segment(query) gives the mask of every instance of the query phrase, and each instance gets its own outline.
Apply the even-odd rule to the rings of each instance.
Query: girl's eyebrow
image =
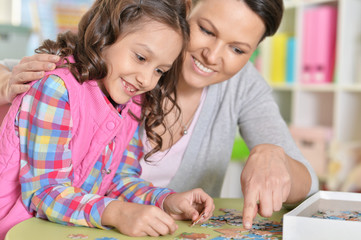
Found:
[[[149,54],[154,56],[155,55],[154,53],[148,45],[141,43],[139,43],[135,44],[141,47],[145,49],[144,50],[148,52]],[[165,64],[160,66],[163,66],[161,67],[171,68],[172,66],[172,64]]]
[[[141,43],[139,43],[135,44],[141,47],[145,49],[143,50],[146,50],[149,54],[154,55],[154,52],[150,49],[148,45]]]
[[[216,26],[209,20],[204,18],[199,18],[204,21],[205,21],[209,24],[210,24],[213,29],[213,32],[214,30],[217,35],[219,33]],[[232,44],[243,45],[249,48],[249,49],[253,49],[252,48],[249,44],[245,42],[240,42],[236,41],[231,43],[234,43]]]

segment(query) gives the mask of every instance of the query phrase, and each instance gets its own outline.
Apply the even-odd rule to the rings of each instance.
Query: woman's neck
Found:
[[[174,108],[171,114],[166,115],[165,119],[167,132],[166,130],[165,133],[163,128],[155,129],[161,136],[163,140],[163,145],[161,150],[164,151],[168,149],[180,139],[184,134],[184,130],[188,128],[190,124],[201,101],[202,91],[203,93],[203,88],[195,88],[187,84],[187,82],[180,78],[177,87],[177,103],[181,110],[181,112]],[[165,106],[166,109],[170,109],[170,106]]]
[[[180,77],[176,88],[177,94],[177,98],[191,98],[196,97],[197,99],[197,95],[199,97],[202,93],[203,92],[203,88],[196,88],[189,85],[181,75]]]

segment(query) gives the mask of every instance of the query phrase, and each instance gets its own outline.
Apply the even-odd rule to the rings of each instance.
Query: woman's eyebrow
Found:
[[[220,33],[218,31],[218,28],[209,20],[205,18],[199,18],[203,21],[205,21],[209,24],[210,24],[213,29],[212,32],[213,30],[216,34]],[[232,41],[232,44],[243,45],[249,48],[250,49],[252,49],[251,45],[245,42],[234,41],[233,43]]]
[[[239,42],[237,41],[232,43],[238,45],[243,45],[249,48],[249,49],[253,49],[252,48],[248,43],[244,42]]]

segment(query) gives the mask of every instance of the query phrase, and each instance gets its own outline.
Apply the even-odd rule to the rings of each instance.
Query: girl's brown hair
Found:
[[[100,80],[106,77],[108,73],[107,65],[102,55],[102,49],[115,43],[119,37],[137,30],[146,20],[153,20],[164,24],[173,29],[181,35],[183,39],[183,51],[185,51],[187,43],[189,39],[189,27],[186,21],[188,9],[187,0],[96,0],[92,6],[83,16],[78,26],[78,34],[70,32],[59,34],[56,41],[47,40],[35,51],[38,53],[48,53],[58,55],[64,59],[68,56],[73,55],[76,63],[67,63],[58,67],[68,67],[79,83],[82,83],[89,80],[94,79]],[[179,109],[172,94],[174,94],[178,76],[183,62],[183,52],[173,64],[172,68],[162,76],[154,89],[145,93],[141,103],[142,111],[140,118],[131,113],[134,118],[140,122],[144,121],[144,128],[149,139],[155,143],[155,148],[145,156],[145,159],[157,151],[162,148],[162,138],[153,129],[159,126],[165,127],[164,118],[170,111],[164,112],[163,107],[166,101],[170,101],[174,107]]]

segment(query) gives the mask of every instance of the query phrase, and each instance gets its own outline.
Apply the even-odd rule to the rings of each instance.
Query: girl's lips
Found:
[[[194,57],[192,55],[192,65],[195,71],[200,74],[206,76],[210,76],[215,73],[215,71],[211,69],[206,67],[199,61]]]
[[[122,83],[124,88],[124,91],[129,95],[134,96],[139,89],[138,89],[133,85],[122,79]]]

